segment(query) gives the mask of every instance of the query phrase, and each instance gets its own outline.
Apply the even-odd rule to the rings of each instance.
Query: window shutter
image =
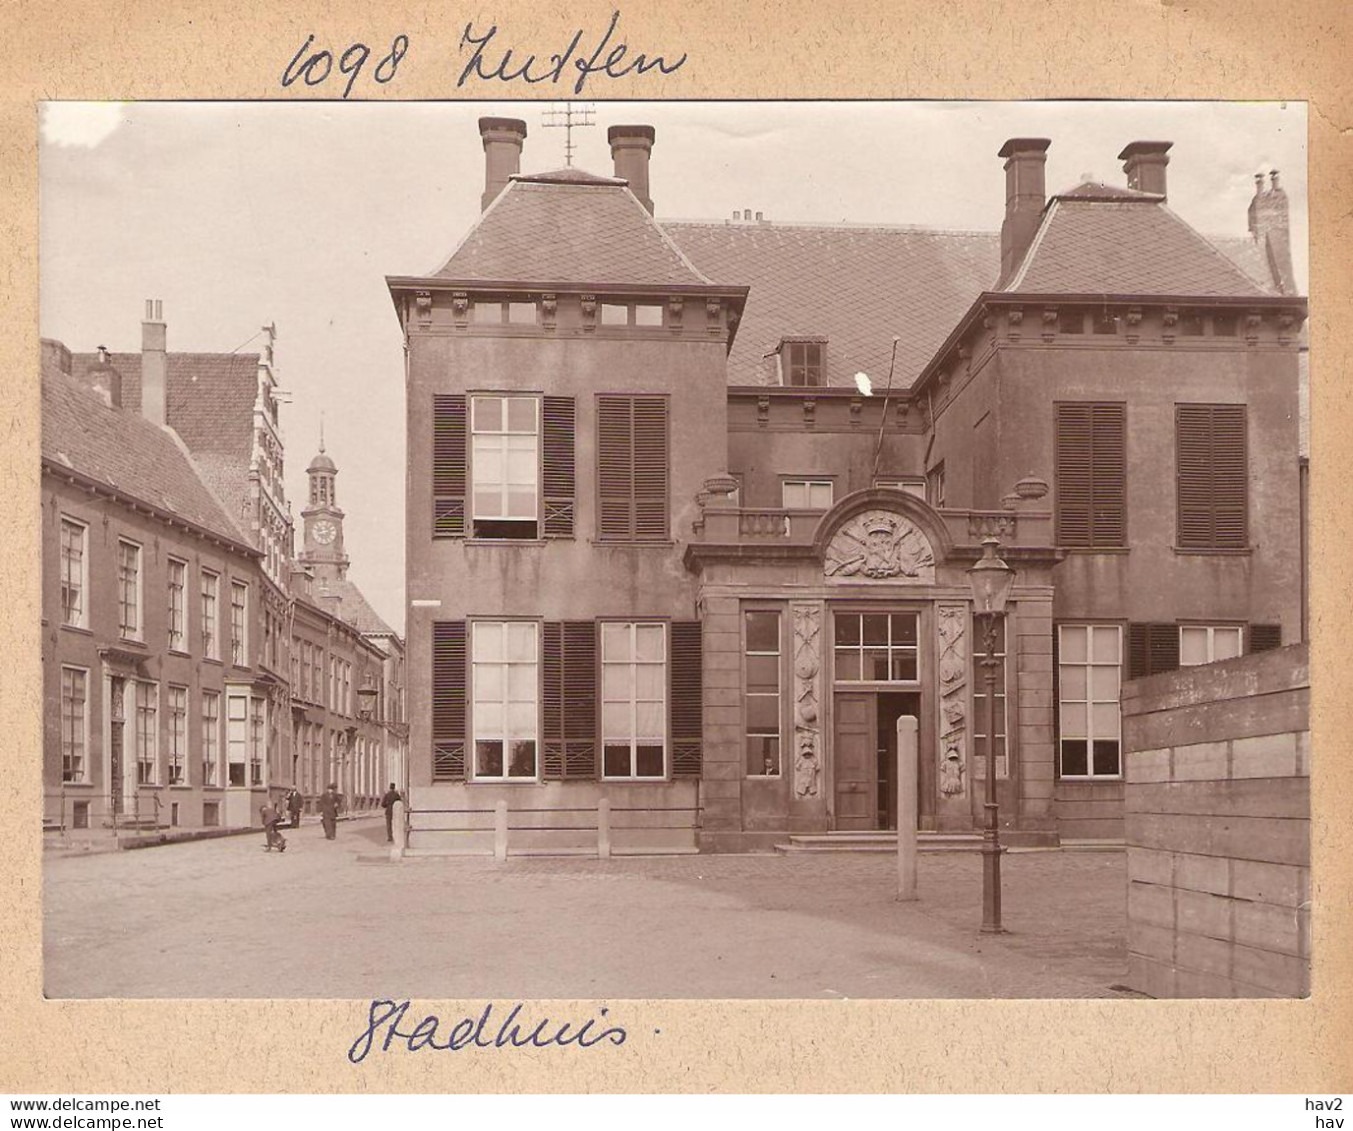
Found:
[[[598,400],[598,463],[599,531],[601,538],[645,540],[665,540],[668,536],[668,435],[667,400],[662,397],[599,396]]]
[[[1248,631],[1248,652],[1252,653],[1275,649],[1281,647],[1282,630],[1280,624],[1250,624]]]
[[[573,397],[545,396],[543,400],[542,480],[544,509],[543,537],[572,538],[574,533],[575,497],[575,406]]]
[[[702,681],[702,624],[698,621],[675,621],[670,627],[669,700],[669,722],[672,747],[672,777],[699,777],[702,769],[703,704]]]
[[[634,422],[633,431],[635,512],[633,534],[635,538],[662,540],[668,538],[668,428],[666,399],[658,397],[638,397],[633,400]]]
[[[543,777],[547,780],[596,778],[596,636],[594,622],[582,622],[546,622],[543,632]]]
[[[1128,678],[1133,679],[1175,670],[1179,668],[1179,626],[1173,623],[1133,623],[1128,626]]]
[[[1056,537],[1058,544],[1070,547],[1122,547],[1126,540],[1126,449],[1125,406],[1117,403],[1059,403],[1056,407],[1055,449],[1056,507]]]
[[[624,397],[602,396],[598,398],[598,480],[599,502],[598,529],[601,538],[627,538],[631,530],[631,501],[633,493],[631,420],[629,399]]]
[[[433,409],[433,479],[434,513],[433,537],[463,537],[465,533],[465,504],[467,476],[466,401],[465,395],[435,395]]]
[[[463,780],[466,775],[466,627],[464,620],[433,623],[432,708],[433,782]]]
[[[1247,516],[1247,416],[1245,405],[1177,405],[1176,410],[1177,455],[1177,543],[1182,548],[1209,549],[1244,549],[1248,543]]]

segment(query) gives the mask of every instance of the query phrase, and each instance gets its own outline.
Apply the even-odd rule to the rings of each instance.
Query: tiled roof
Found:
[[[460,281],[509,281],[525,283],[572,283],[602,287],[606,284],[669,286],[708,284],[710,280],[696,270],[622,182],[606,181],[579,183],[517,178],[496,198],[436,275]]]
[[[894,386],[903,388],[910,384],[979,294],[995,285],[1000,258],[998,233],[851,226],[666,222],[664,227],[705,275],[750,285],[750,293],[728,361],[728,381],[735,385],[776,384],[775,357],[766,358],[785,337],[818,336],[827,338],[827,385],[851,386],[855,372],[866,371],[877,390],[886,379],[894,334],[899,338]]]
[[[42,459],[154,507],[176,515],[197,526],[236,543],[247,541],[195,470],[192,459],[170,431],[151,424],[136,411],[110,408],[86,383],[49,365],[42,370]]]
[[[1063,195],[1050,204],[1022,265],[1005,288],[1007,292],[1037,294],[1100,294],[1247,297],[1266,293],[1226,256],[1153,197],[1133,201],[1079,200]]]
[[[345,578],[325,578],[314,581],[313,598],[320,607],[337,613],[340,618],[364,634],[394,634],[394,630],[375,612],[357,586]],[[338,602],[332,602],[334,597],[338,598]]]
[[[1238,237],[1208,236],[1209,242],[1245,273],[1247,277],[1264,291],[1275,294],[1281,293],[1275,282],[1273,271],[1265,250],[1253,236]]]

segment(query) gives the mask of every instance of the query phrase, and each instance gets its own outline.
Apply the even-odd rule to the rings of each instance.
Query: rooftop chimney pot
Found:
[[[1001,233],[1001,271],[997,286],[1002,286],[1015,274],[1037,231],[1046,201],[1045,176],[1046,153],[1051,140],[1040,138],[1013,138],[1006,141],[997,155],[1005,159],[1006,186],[1005,213]]]
[[[1263,173],[1255,174],[1255,194],[1248,208],[1248,225],[1251,233],[1266,257],[1274,285],[1279,292],[1285,294],[1296,294],[1289,226],[1289,207],[1286,192],[1279,186],[1277,170],[1270,171],[1270,186],[1266,187]]]
[[[1128,187],[1134,190],[1167,196],[1166,167],[1169,161],[1168,152],[1172,147],[1172,141],[1135,141],[1126,146],[1118,156],[1123,163],[1123,169],[1127,176]]]
[[[152,423],[161,426],[167,424],[167,328],[162,319],[162,302],[158,300],[147,300],[146,305],[147,316],[142,325],[141,398],[142,415]]]
[[[481,197],[481,209],[486,210],[507,185],[511,177],[520,173],[521,155],[527,131],[526,123],[518,119],[491,117],[480,117],[478,124],[485,154],[485,189]]]
[[[651,197],[649,172],[651,153],[655,138],[655,129],[648,125],[614,125],[608,128],[607,137],[613,160],[615,177],[626,180],[631,191],[651,215],[654,211],[654,205]]]

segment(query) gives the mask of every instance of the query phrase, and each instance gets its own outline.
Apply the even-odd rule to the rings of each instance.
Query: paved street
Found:
[[[1007,937],[980,937],[980,858],[975,854],[926,854],[920,858],[920,903],[894,902],[895,865],[892,856],[712,856],[636,859],[421,859],[392,863],[386,858],[382,822],[368,819],[341,824],[337,842],[325,842],[317,824],[290,833],[286,855],[263,852],[261,834],[86,857],[49,858],[44,865],[47,994],[56,997],[384,997],[520,998],[759,997],[1110,997],[1124,973],[1124,856],[1120,853],[1018,852],[1004,858]]]

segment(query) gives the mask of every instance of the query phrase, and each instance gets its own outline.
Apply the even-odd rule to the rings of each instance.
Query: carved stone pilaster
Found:
[[[717,298],[706,299],[707,329],[710,334],[717,335],[723,331],[722,311],[723,305],[721,300]]]
[[[963,794],[966,790],[968,738],[968,671],[967,606],[959,604],[943,605],[937,607],[939,710],[938,779],[942,796],[953,797]]]
[[[595,295],[583,294],[581,298],[582,321],[584,332],[591,332],[595,330],[597,322],[597,301]]]
[[[668,302],[668,327],[674,333],[680,333],[682,329],[682,322],[684,307],[684,298],[680,296],[670,296]]]
[[[791,607],[793,624],[794,726],[793,763],[793,791],[796,799],[814,798],[820,795],[822,774],[821,705],[822,605],[815,603],[793,603]]]
[[[415,293],[416,316],[418,321],[423,324],[430,322],[432,314],[432,296],[429,291],[421,290]]]
[[[469,301],[467,292],[456,291],[452,296],[452,306],[454,322],[457,328],[463,328],[468,325],[469,309]]]
[[[759,427],[767,427],[769,422],[770,398],[768,395],[759,395],[757,402],[757,423]]]
[[[546,293],[541,295],[541,315],[542,327],[547,330],[555,330],[557,319],[557,296],[553,293]]]

